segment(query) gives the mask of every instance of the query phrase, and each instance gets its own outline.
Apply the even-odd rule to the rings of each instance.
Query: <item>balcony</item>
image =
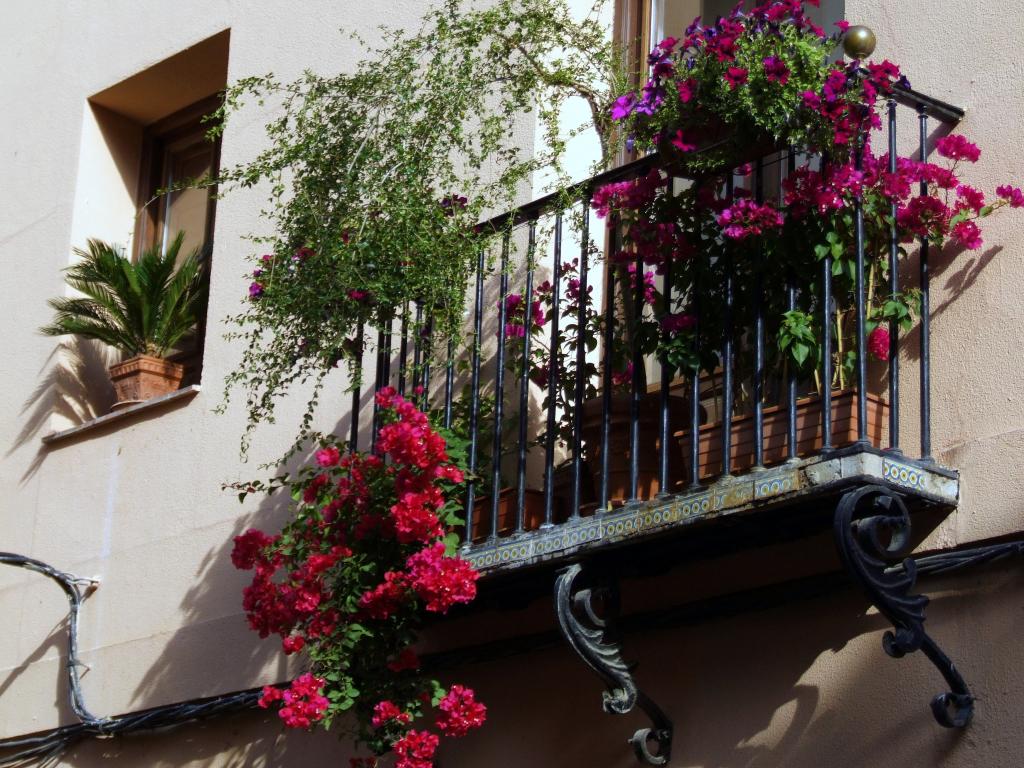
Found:
[[[597,189],[651,173],[660,159],[650,155],[480,224],[496,245],[482,248],[468,287],[471,301],[465,354],[449,347],[441,381],[424,361],[430,326],[421,306],[405,312],[379,340],[374,385],[419,392],[424,405],[468,441],[470,473],[463,554],[488,576],[549,562],[577,560],[590,550],[613,550],[727,523],[741,529],[830,523],[835,500],[851,489],[871,485],[889,489],[914,508],[952,509],[959,498],[957,472],[937,465],[931,456],[928,245],[901,262],[895,238],[889,247],[890,291],[905,290],[911,282],[920,292],[920,318],[905,340],[919,355],[915,370],[900,369],[900,326],[889,322],[892,353],[884,364],[867,355],[864,248],[859,250],[855,283],[861,298],[846,319],[837,319],[833,257],[825,254],[816,280],[769,282],[733,267],[697,253],[687,268],[723,276],[705,293],[696,278],[686,295],[675,296],[665,273],[638,281],[629,277],[648,269],[640,255],[607,259],[621,250],[623,229],[593,215],[590,204]],[[929,119],[952,126],[963,114],[956,108],[909,90],[900,90],[889,104],[888,123],[875,142],[916,136],[915,157],[927,159]],[[776,338],[780,309],[807,308],[827,328],[813,376],[781,361]],[[764,200],[776,196],[799,162],[818,169],[822,160],[781,150],[725,177],[724,193]],[[655,354],[642,349],[656,307],[685,308],[694,325],[691,371],[666,362],[663,344]],[[693,180],[671,177],[672,190],[686,188]],[[580,328],[589,328],[589,343],[577,343]],[[911,432],[918,438],[911,448],[900,437]],[[358,424],[349,438],[358,444]]]

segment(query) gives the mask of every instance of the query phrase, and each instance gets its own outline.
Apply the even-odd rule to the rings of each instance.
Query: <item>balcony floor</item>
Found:
[[[817,507],[816,516],[826,515],[830,522],[834,507],[822,503],[854,485],[877,484],[902,493],[910,505],[954,508],[960,492],[957,472],[871,448],[853,447],[724,479],[696,490],[630,503],[608,512],[569,520],[546,530],[532,531],[481,543],[468,548],[462,555],[486,576],[558,560],[571,560],[591,550],[617,547],[647,539],[660,538],[697,526],[703,527],[716,521],[752,519],[798,507]]]

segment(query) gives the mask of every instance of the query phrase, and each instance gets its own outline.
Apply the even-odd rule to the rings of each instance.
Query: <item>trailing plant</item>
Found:
[[[240,496],[285,487],[292,495],[292,517],[275,537],[254,529],[236,537],[231,561],[239,568],[254,571],[253,581],[244,591],[244,606],[251,627],[262,636],[280,635],[284,654],[302,653],[308,660],[307,670],[286,687],[266,686],[259,706],[275,709],[288,727],[341,727],[378,755],[393,751],[397,756],[396,768],[428,768],[441,736],[458,737],[483,724],[487,711],[469,688],[455,684],[446,689],[423,673],[413,646],[428,619],[475,598],[477,572],[456,555],[463,489],[463,455],[451,453],[446,441],[413,404],[386,387],[376,394],[381,423],[375,453],[345,453],[337,441],[324,441],[315,454],[315,463],[295,476],[241,486]]]
[[[229,336],[246,341],[241,364],[227,377],[226,396],[236,387],[247,393],[248,433],[260,422],[273,420],[275,402],[299,382],[314,383],[298,440],[308,435],[323,377],[342,361],[353,369],[362,357],[361,326],[385,331],[399,314],[419,302],[432,320],[433,341],[424,352],[427,359],[461,330],[467,275],[490,233],[476,230],[477,222],[495,211],[512,207],[539,170],[553,171],[554,184],[564,180],[560,162],[566,144],[558,123],[565,100],[575,96],[588,102],[603,150],[607,156],[611,95],[622,83],[609,35],[598,20],[598,4],[586,18],[576,20],[564,0],[501,0],[485,10],[450,0],[425,16],[421,30],[411,33],[383,29],[382,42],[349,72],[329,77],[308,72],[296,82],[282,83],[269,76],[244,79],[228,89],[217,132],[250,99],[274,102],[280,115],[267,125],[269,147],[252,160],[222,172],[218,183],[227,188],[269,183],[270,201],[263,213],[274,229],[270,237],[254,238],[265,252],[257,257],[245,310],[228,320],[237,327]],[[536,121],[535,152],[523,146],[524,117]]]
[[[199,249],[179,259],[184,233],[179,233],[163,251],[158,244],[145,250],[134,263],[123,255],[116,246],[94,239],[89,240],[87,250],[73,250],[79,260],[64,270],[67,285],[82,295],[50,299],[47,304],[57,312],[53,322],[39,330],[49,336],[72,335],[97,340],[116,348],[128,356],[141,355],[164,356],[191,335],[206,304],[207,286]]]

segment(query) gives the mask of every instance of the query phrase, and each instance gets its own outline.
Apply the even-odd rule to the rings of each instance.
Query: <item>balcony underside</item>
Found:
[[[696,490],[634,502],[600,514],[572,519],[550,528],[482,542],[467,549],[463,555],[486,576],[563,560],[571,561],[596,550],[609,550],[648,540],[666,538],[688,530],[742,522],[767,524],[791,522],[795,514],[824,526],[831,525],[835,505],[823,503],[853,486],[879,485],[901,494],[910,508],[923,506],[948,510],[956,506],[959,495],[958,473],[932,464],[921,463],[869,447],[855,446],[774,467],[725,478]]]

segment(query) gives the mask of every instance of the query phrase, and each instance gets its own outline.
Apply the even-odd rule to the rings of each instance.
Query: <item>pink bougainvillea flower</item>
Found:
[[[444,734],[450,737],[463,737],[471,730],[482,726],[486,719],[486,706],[475,699],[474,691],[461,685],[453,685],[446,696],[437,704],[440,712],[436,722],[438,729]]]
[[[334,446],[329,446],[315,452],[315,459],[318,465],[322,467],[330,467],[338,464],[340,460],[340,450]]]
[[[961,135],[957,134],[952,134],[936,141],[935,147],[940,156],[955,160],[966,160],[973,163],[980,158],[980,149],[974,144]]]
[[[284,704],[278,711],[278,715],[288,727],[297,728],[309,728],[311,724],[322,719],[329,705],[328,699],[321,694],[325,684],[324,680],[309,673],[305,673],[291,683],[291,687],[283,692],[280,697]],[[264,700],[266,697],[266,689],[264,689]]]
[[[674,314],[668,314],[663,317],[660,322],[661,328],[668,333],[676,333],[693,328],[696,324],[696,317],[690,314],[684,313],[678,313]]]
[[[273,539],[257,529],[250,529],[243,534],[234,537],[234,547],[231,554],[232,563],[237,568],[243,570],[252,570],[257,563],[263,560],[263,551],[269,546],[274,543]]]
[[[411,730],[391,746],[397,757],[395,768],[432,768],[434,755],[439,743],[439,737],[435,734],[425,731]]]
[[[880,324],[870,333],[867,340],[868,352],[880,361],[888,361],[890,354],[890,335],[888,330],[885,326]]]
[[[392,702],[388,700],[382,700],[374,706],[371,722],[374,728],[379,728],[392,722],[401,723],[407,723],[411,721],[411,714],[402,710]]]
[[[407,562],[411,586],[419,598],[424,601],[427,611],[445,614],[453,605],[472,601],[476,594],[476,584],[479,574],[470,563],[456,556],[451,557],[445,556],[445,547],[441,541],[432,545],[411,556]]]
[[[954,240],[968,250],[977,250],[982,246],[983,242],[980,229],[974,221],[959,221],[953,228],[951,235]]]
[[[1011,207],[1016,208],[1024,207],[1024,192],[1019,188],[1014,187],[1010,185],[1001,185],[996,188],[996,194],[1001,198],[1007,201]]]

